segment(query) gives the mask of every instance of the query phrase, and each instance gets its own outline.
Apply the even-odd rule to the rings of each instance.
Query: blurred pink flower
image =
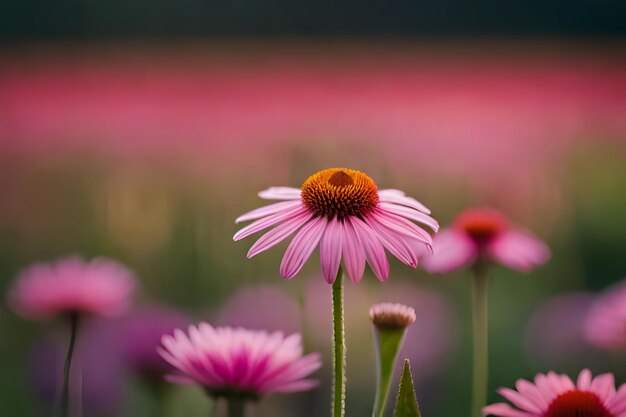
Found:
[[[300,332],[302,323],[302,309],[289,295],[270,286],[247,287],[235,293],[222,307],[216,319],[217,324],[239,327],[255,330],[263,330],[273,331],[278,330],[288,333]],[[263,307],[251,309],[251,305],[257,305]]]
[[[546,374],[539,374],[535,377],[534,384],[523,379],[519,379],[516,384],[517,391],[506,388],[501,388],[497,391],[517,408],[513,408],[504,403],[492,404],[482,409],[485,416],[516,417],[620,417],[626,416],[626,384],[621,385],[616,392],[614,377],[612,373],[606,373],[593,378],[590,370],[586,369],[580,373],[576,385],[567,375],[559,375],[553,372]]]
[[[387,280],[389,273],[389,264],[385,254],[385,248],[402,262],[416,268],[418,247],[432,245],[432,239],[429,233],[410,221],[415,221],[426,225],[433,230],[438,231],[438,222],[428,215],[430,211],[422,204],[397,189],[378,190],[373,180],[362,172],[345,168],[333,168],[320,171],[307,179],[300,189],[288,187],[272,187],[258,194],[263,198],[283,201],[251,211],[237,218],[236,222],[259,219],[233,235],[236,241],[273,226],[278,225],[259,239],[248,251],[249,258],[270,248],[296,232],[283,258],[279,271],[283,277],[290,279],[296,276],[319,243],[323,276],[328,283],[334,283],[343,256],[345,269],[354,283],[359,282],[364,272],[366,259],[379,281]]]
[[[29,319],[44,319],[67,313],[82,313],[106,316],[114,316],[124,313],[130,306],[130,300],[135,284],[131,272],[117,262],[103,258],[96,258],[90,261],[86,261],[78,257],[71,257],[59,260],[51,264],[37,264],[28,268],[20,274],[9,294],[8,303],[17,314]]]
[[[529,233],[512,226],[506,218],[498,211],[487,208],[475,208],[466,210],[459,215],[450,228],[444,230],[434,238],[434,254],[425,254],[422,259],[423,267],[428,271],[434,273],[446,273],[466,266],[481,260],[495,261],[517,271],[528,271],[546,262],[550,255],[550,250],[544,243]]]
[[[211,395],[242,394],[256,397],[262,394],[278,392],[294,392],[307,390],[315,386],[317,381],[304,379],[321,366],[320,356],[315,353],[303,356],[300,334],[293,334],[287,337],[281,332],[252,331],[241,328],[221,327],[215,328],[204,322],[196,326],[190,326],[188,335],[178,328],[172,335],[163,335],[162,346],[157,349],[162,357],[180,372],[167,377],[171,382],[187,384],[192,383],[201,384]]]
[[[41,155],[93,149],[99,154],[178,157],[184,158],[178,169],[192,167],[223,173],[225,166],[273,162],[275,147],[303,137],[358,138],[358,146],[384,142],[381,155],[414,175],[429,172],[499,180],[507,190],[521,178],[564,153],[566,146],[582,138],[612,137],[622,139],[626,128],[626,65],[611,58],[611,54],[599,56],[573,51],[546,56],[541,47],[533,50],[506,45],[507,53],[489,49],[470,62],[462,54],[416,53],[414,48],[376,47],[359,45],[342,55],[299,44],[287,49],[284,45],[269,46],[259,59],[250,60],[250,50],[258,51],[258,45],[242,43],[235,48],[209,48],[200,60],[193,48],[179,47],[174,54],[167,48],[128,50],[125,54],[91,45],[68,60],[66,50],[3,52],[0,79],[0,138],[0,148]],[[450,52],[463,46],[450,45]],[[442,50],[440,44],[430,52]]]
[[[592,307],[584,323],[585,334],[590,343],[601,348],[612,350],[626,350],[626,281],[622,281],[597,298]]]
[[[162,359],[156,349],[160,344],[162,336],[190,323],[189,318],[182,313],[172,309],[160,307],[152,307],[134,311],[115,322],[115,337],[122,349],[122,357],[127,368],[148,379],[162,379],[163,375],[172,371],[172,366]]]
[[[586,317],[595,298],[593,294],[584,292],[577,292],[556,295],[540,305],[535,311],[529,320],[525,333],[526,351],[528,355],[542,364],[562,367],[569,364],[578,366],[581,359],[590,360],[591,346],[587,343],[583,325]]]

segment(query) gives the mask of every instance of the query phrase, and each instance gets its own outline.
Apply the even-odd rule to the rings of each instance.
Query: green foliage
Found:
[[[421,417],[414,389],[413,379],[410,368],[409,360],[405,359],[402,375],[399,386],[396,405],[393,417]]]

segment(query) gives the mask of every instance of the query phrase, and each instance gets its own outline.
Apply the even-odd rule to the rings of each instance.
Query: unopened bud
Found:
[[[405,305],[397,303],[382,303],[371,306],[369,313],[370,318],[375,326],[382,328],[405,328],[415,322],[416,316],[414,309]]]

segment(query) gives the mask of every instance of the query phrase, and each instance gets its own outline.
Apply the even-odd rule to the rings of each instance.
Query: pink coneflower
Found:
[[[473,371],[472,416],[477,416],[487,400],[488,354],[488,269],[492,263],[497,262],[516,270],[528,271],[548,260],[550,252],[546,245],[528,233],[512,226],[506,218],[496,210],[485,208],[467,209],[459,215],[450,227],[438,234],[434,240],[434,253],[422,256],[422,266],[428,271],[434,273],[445,273],[467,266],[472,266],[473,278],[472,283]]]
[[[585,337],[594,345],[601,348],[611,350],[626,350],[626,280],[612,287],[604,294],[600,295],[594,302],[590,310],[584,323]]]
[[[79,324],[83,315],[115,316],[124,312],[130,307],[130,296],[134,287],[134,281],[130,272],[118,263],[102,258],[86,261],[77,257],[69,257],[50,264],[37,264],[23,271],[18,277],[14,286],[10,292],[8,302],[14,311],[25,318],[37,320],[61,316],[68,320],[70,328],[69,341],[63,376],[62,395],[55,416],[60,412],[67,416],[70,405],[69,383],[72,359],[78,335]]]
[[[389,273],[389,265],[385,252],[385,248],[401,261],[415,269],[417,265],[417,256],[425,247],[432,248],[432,238],[428,232],[414,224],[413,221],[426,225],[434,231],[438,231],[438,222],[429,216],[430,212],[423,204],[395,189],[379,190],[373,180],[362,172],[345,168],[333,168],[320,171],[306,179],[300,189],[288,187],[272,187],[258,194],[263,198],[283,201],[254,210],[239,217],[236,222],[257,220],[235,234],[233,240],[239,240],[275,225],[274,229],[264,234],[248,251],[249,258],[275,245],[291,235],[295,234],[284,255],[279,271],[283,277],[291,279],[298,273],[319,244],[322,269],[325,280],[332,285],[333,327],[333,397],[331,406],[333,417],[343,417],[345,413],[345,352],[343,308],[343,279],[341,261],[353,282],[359,282],[363,275],[366,261],[380,281],[387,280]]]
[[[87,261],[77,257],[69,257],[50,264],[37,264],[28,268],[19,275],[9,295],[8,303],[16,313],[27,319],[46,319],[66,313],[89,314],[105,316],[115,316],[124,312],[130,307],[130,297],[134,288],[134,282],[131,272],[121,265],[111,260],[100,258]]]
[[[373,180],[362,172],[345,168],[333,168],[320,171],[308,178],[300,189],[288,187],[272,187],[260,193],[260,197],[273,200],[286,200],[251,211],[237,218],[236,222],[257,220],[235,234],[233,240],[239,240],[270,227],[277,226],[262,237],[249,249],[248,258],[272,247],[291,235],[296,233],[283,258],[280,268],[281,276],[290,279],[297,274],[319,244],[322,269],[324,277],[328,283],[333,283],[336,279],[342,258],[346,271],[354,283],[362,278],[366,259],[379,281],[387,280],[389,273],[389,265],[385,253],[385,248],[402,262],[414,268],[417,266],[417,256],[420,246],[431,246],[432,239],[429,233],[411,221],[424,224],[434,231],[438,231],[438,222],[429,216],[430,211],[421,203],[398,190],[391,189],[379,190]]]
[[[528,271],[546,262],[550,255],[549,248],[541,241],[528,232],[516,228],[498,211],[487,208],[477,208],[466,210],[460,214],[449,228],[440,232],[434,240],[434,254],[427,254],[421,259],[423,267],[429,272],[438,273],[446,273],[479,261],[493,261],[519,271]]]
[[[593,378],[590,370],[586,369],[579,374],[576,384],[566,375],[559,375],[553,372],[546,374],[539,374],[535,377],[534,384],[522,378],[516,382],[516,390],[502,388],[497,391],[517,408],[504,403],[493,404],[483,408],[483,415],[488,416],[514,417],[626,417],[626,384],[622,384],[616,391],[613,374],[606,373]]]
[[[163,358],[177,369],[178,373],[169,376],[169,381],[177,383],[193,383],[201,385],[210,394],[216,396],[238,396],[254,398],[264,394],[296,392],[310,389],[318,383],[314,380],[304,379],[321,366],[320,357],[315,353],[304,356],[299,333],[293,334],[287,337],[281,332],[252,331],[241,328],[221,327],[215,328],[204,322],[196,326],[190,326],[187,334],[178,328],[173,335],[165,335],[162,339],[162,345],[158,351]]]

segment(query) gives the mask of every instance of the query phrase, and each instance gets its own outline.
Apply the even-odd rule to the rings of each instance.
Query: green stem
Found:
[[[78,331],[79,319],[79,314],[74,312],[69,314],[70,324],[70,339],[64,365],[64,369],[62,391],[60,402],[56,406],[55,416],[62,416],[69,417],[70,398],[69,397],[69,389],[71,369],[71,364],[76,343]]]
[[[489,281],[486,267],[478,264],[474,269],[474,274],[472,282],[472,306],[473,312],[472,316],[473,324],[473,372],[472,395],[472,408],[471,417],[482,417],[481,409],[486,405],[487,399],[488,377],[488,287]]]
[[[216,415],[216,413],[218,398],[213,396],[210,396],[209,399],[210,399],[209,412],[209,417],[215,417]]]
[[[406,333],[406,328],[375,328],[374,333],[377,356],[377,385],[375,401],[373,411],[373,417],[381,417],[383,416],[389,393],[392,379],[399,351]]]
[[[228,417],[243,417],[245,408],[245,398],[238,396],[227,396],[228,413]]]
[[[345,413],[346,367],[346,351],[345,340],[344,317],[343,282],[343,273],[340,267],[335,281],[332,286],[332,298],[333,330],[333,372],[334,378],[333,382],[332,417],[343,417]]]
[[[169,387],[164,380],[158,379],[152,379],[152,377],[148,377],[151,378],[146,380],[148,389],[152,395],[153,401],[153,411],[152,415],[156,417],[166,417],[170,414],[169,411],[169,404],[170,394]]]

